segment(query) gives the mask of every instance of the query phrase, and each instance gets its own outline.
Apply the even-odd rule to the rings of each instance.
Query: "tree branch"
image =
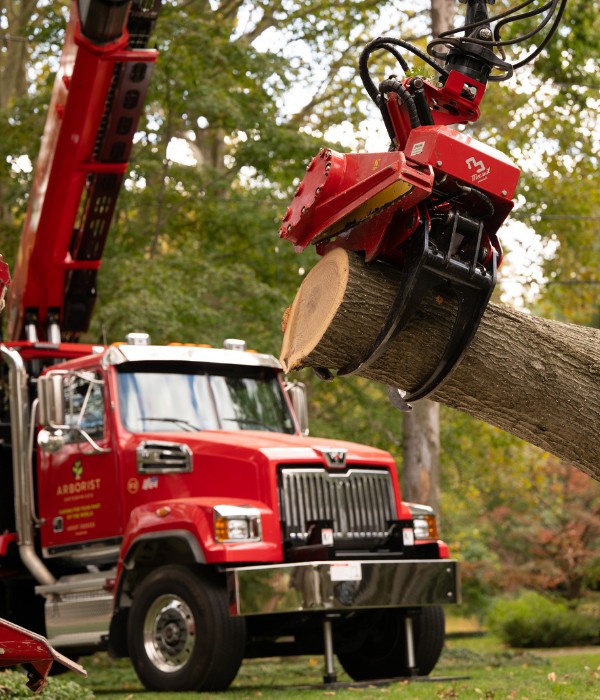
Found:
[[[432,395],[432,399],[486,421],[554,454],[600,480],[600,444],[597,439],[600,423],[600,330],[538,318],[501,305],[489,304],[477,333],[451,377]],[[306,277],[287,316],[280,359],[286,371],[312,366],[338,370],[363,353],[373,341],[385,321],[400,283],[399,270],[377,263],[366,265],[358,255],[338,248],[323,258]],[[443,351],[454,321],[456,304],[451,298],[436,294],[426,298],[408,325],[389,345],[383,356],[356,374],[407,390],[417,386],[431,373]]]

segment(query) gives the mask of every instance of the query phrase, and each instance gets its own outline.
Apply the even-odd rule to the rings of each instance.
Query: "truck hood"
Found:
[[[196,432],[165,432],[129,434],[122,446],[124,458],[124,478],[126,482],[133,481],[137,487],[127,494],[128,503],[126,510],[151,500],[174,498],[219,497],[225,502],[229,499],[243,499],[247,502],[257,501],[277,511],[278,467],[313,467],[342,472],[347,467],[383,467],[395,473],[395,466],[392,456],[385,451],[350,442],[259,431],[215,431],[205,430]],[[175,444],[187,445],[191,453],[192,465],[190,469],[160,474],[161,466],[147,466],[155,459],[154,465],[160,465],[160,451],[168,452],[167,459],[172,459],[172,449]],[[141,447],[149,460],[146,467],[147,475],[140,475],[138,463]]]
[[[196,446],[202,451],[208,449],[210,444],[219,450],[224,447],[230,455],[240,458],[247,458],[251,452],[259,452],[272,461],[283,462],[306,462],[321,461],[327,466],[332,466],[329,455],[344,455],[345,461],[353,463],[393,463],[393,457],[386,451],[357,443],[318,437],[291,435],[261,431],[204,431],[195,434],[185,433],[185,439],[181,433],[176,439],[187,442],[194,452]],[[174,438],[173,433],[169,433],[170,439]]]

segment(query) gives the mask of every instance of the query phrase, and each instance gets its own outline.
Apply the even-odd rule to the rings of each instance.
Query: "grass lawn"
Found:
[[[378,686],[341,686],[350,680],[340,671],[338,679],[341,685],[320,686],[324,664],[320,657],[304,657],[289,659],[250,660],[244,663],[236,680],[227,693],[159,693],[144,691],[127,660],[112,661],[103,653],[81,660],[89,674],[88,679],[71,678],[92,689],[98,699],[115,700],[155,700],[176,696],[178,700],[211,698],[225,700],[271,700],[277,698],[312,700],[328,698],[363,700],[438,700],[448,698],[510,700],[543,700],[553,698],[572,698],[576,700],[600,700],[600,648],[521,651],[508,650],[491,636],[473,638],[451,638],[437,667],[429,680],[401,681]]]

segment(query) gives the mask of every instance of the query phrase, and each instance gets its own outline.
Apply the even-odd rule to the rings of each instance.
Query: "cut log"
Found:
[[[506,306],[492,303],[487,307],[475,337],[452,375],[429,398],[495,425],[561,458],[600,480],[600,330],[567,324],[533,316]],[[285,317],[281,361],[287,372],[309,367],[339,370],[366,351],[383,325],[398,288],[400,276],[396,269],[381,263],[365,264],[359,255],[338,248],[321,259],[306,277]],[[452,327],[456,305],[451,297],[433,293],[424,300],[407,326],[389,345],[385,353],[371,365],[356,373],[368,379],[408,390],[416,388],[436,366]]]

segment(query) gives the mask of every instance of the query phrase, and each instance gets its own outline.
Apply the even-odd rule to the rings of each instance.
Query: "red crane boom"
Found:
[[[130,152],[157,51],[146,47],[160,4],[160,0],[140,0],[113,2],[106,0],[74,0],[37,162],[8,305],[9,339],[14,340],[76,340],[88,327],[96,296],[96,277],[118,194],[127,170]]]

